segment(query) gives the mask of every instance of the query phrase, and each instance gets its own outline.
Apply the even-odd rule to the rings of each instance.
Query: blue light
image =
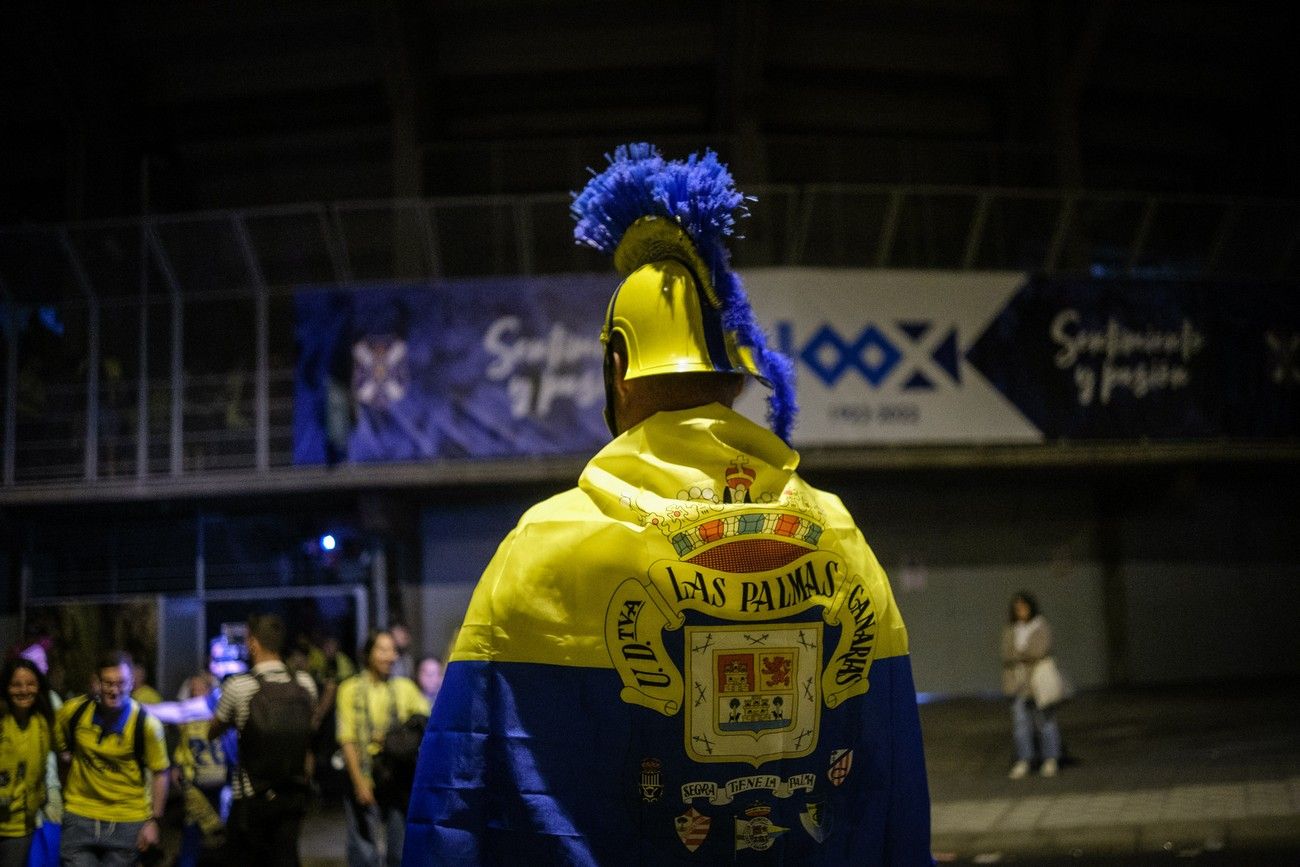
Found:
[[[329,534],[321,536],[320,542],[321,548],[325,551],[331,551],[335,549],[337,543],[335,537]]]

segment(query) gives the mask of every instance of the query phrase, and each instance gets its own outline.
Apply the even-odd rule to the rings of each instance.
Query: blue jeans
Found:
[[[372,806],[361,810],[351,797],[344,797],[344,803],[347,826],[346,856],[349,867],[401,867],[406,818],[402,810],[391,806],[386,807]],[[383,833],[386,856],[381,864],[379,853],[373,835]]]
[[[1035,735],[1037,738],[1043,759],[1060,759],[1060,735],[1054,709],[1040,710],[1029,696],[1015,697],[1012,704],[1013,735],[1018,759],[1031,763],[1035,754]]]
[[[60,862],[63,867],[125,867],[139,863],[140,854],[136,848],[136,841],[144,822],[111,822],[89,818],[65,811],[60,844]]]

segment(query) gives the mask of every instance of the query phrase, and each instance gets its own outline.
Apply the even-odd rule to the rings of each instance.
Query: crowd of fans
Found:
[[[58,639],[47,629],[35,629],[6,653],[0,688],[0,867],[33,867],[58,863],[75,848],[77,864],[226,864],[258,853],[251,824],[275,801],[274,827],[291,829],[295,839],[283,863],[296,863],[296,832],[310,802],[342,803],[347,821],[349,866],[399,864],[415,747],[442,680],[442,661],[436,657],[412,658],[410,630],[399,621],[369,635],[355,662],[333,634],[288,636],[283,621],[273,615],[251,615],[247,624],[228,624],[211,643],[208,665],[185,679],[173,700],[160,694],[141,661],[116,649],[100,656],[85,690],[55,690],[47,675],[58,654]],[[262,691],[281,706],[301,698],[303,711],[282,716],[302,723],[302,751],[266,718],[255,697]],[[268,771],[260,754],[291,754],[287,772]],[[275,691],[287,684],[302,691],[295,696]],[[285,821],[284,809],[296,810],[297,821]]]

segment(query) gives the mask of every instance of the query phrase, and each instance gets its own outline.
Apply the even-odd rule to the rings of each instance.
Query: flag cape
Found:
[[[794,473],[799,456],[771,433],[719,405],[656,415],[611,442],[589,463],[577,487],[533,507],[503,542],[473,596],[422,746],[408,817],[404,864],[648,864],[746,861],[797,864],[929,864],[929,803],[906,633],[883,571],[839,499],[812,488]]]

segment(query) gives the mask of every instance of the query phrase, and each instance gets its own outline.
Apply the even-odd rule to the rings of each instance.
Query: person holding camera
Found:
[[[337,737],[351,787],[351,796],[344,801],[347,824],[347,858],[349,867],[375,867],[401,864],[407,808],[414,773],[416,752],[431,707],[414,682],[391,673],[398,654],[392,635],[385,630],[372,633],[362,649],[363,671],[340,684],[337,696]]]

